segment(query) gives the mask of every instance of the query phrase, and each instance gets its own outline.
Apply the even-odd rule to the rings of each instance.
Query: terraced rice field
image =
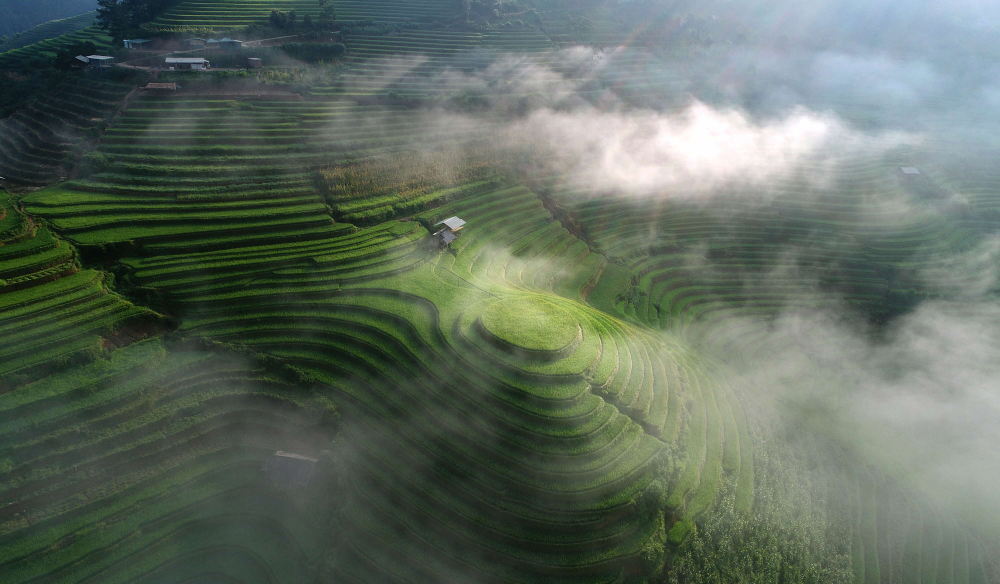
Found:
[[[190,28],[202,28],[220,30],[230,28],[238,28],[265,21],[272,10],[295,11],[300,19],[308,15],[316,18],[321,9],[315,0],[273,0],[265,1],[221,0],[184,0],[165,12],[152,23],[152,28],[166,31]],[[374,21],[390,23],[410,23],[446,17],[454,5],[446,0],[431,0],[420,2],[406,2],[402,0],[382,0],[372,1],[350,0],[332,0],[338,21]]]
[[[0,44],[0,54],[15,49],[64,35],[75,33],[92,26],[96,17],[95,12],[88,12],[82,14],[41,24],[11,37],[8,41]]]
[[[471,197],[441,213],[459,212],[477,227],[464,235],[454,257],[428,247],[426,231],[415,222],[401,222],[364,230],[318,245],[292,244],[213,253],[126,260],[136,280],[165,292],[168,302],[184,315],[184,332],[248,347],[286,360],[341,393],[357,423],[344,438],[357,447],[350,509],[344,519],[353,535],[336,570],[351,581],[373,581],[404,573],[428,576],[440,566],[427,566],[427,556],[458,574],[473,574],[486,565],[491,577],[524,581],[607,581],[634,567],[639,549],[649,537],[662,537],[664,526],[638,510],[636,497],[663,471],[656,461],[664,440],[688,440],[694,449],[674,478],[673,503],[693,517],[709,507],[724,475],[740,480],[743,506],[752,499],[752,476],[745,425],[728,396],[703,376],[693,355],[572,300],[547,295],[580,330],[579,338],[561,351],[525,362],[496,342],[479,317],[495,302],[539,295],[526,287],[526,264],[581,259],[597,267],[599,260],[548,216],[537,196],[522,188],[508,188]],[[516,256],[501,250],[533,226],[541,230],[537,243],[526,241]],[[585,282],[554,278],[540,289],[578,290]],[[478,444],[448,439],[472,432],[486,438]],[[389,417],[404,420],[390,428],[379,422]],[[703,405],[686,412],[683,403],[689,399]],[[390,443],[395,455],[384,457]]]
[[[234,242],[322,239],[352,228],[334,223],[312,183],[309,167],[326,163],[338,153],[360,156],[390,152],[407,142],[406,127],[416,127],[405,110],[363,106],[347,102],[242,102],[221,99],[167,100],[149,98],[136,100],[117,125],[106,133],[99,151],[110,161],[103,172],[25,197],[28,208],[49,218],[71,240],[84,245],[133,243],[143,248],[182,248],[231,247]],[[373,137],[370,127],[356,122],[378,116],[398,131]],[[356,214],[365,211],[363,204],[352,211]]]
[[[316,393],[273,376],[249,362],[194,346],[165,348],[160,340],[149,340],[115,351],[110,358],[63,373],[49,375],[0,395],[0,408],[7,420],[2,429],[0,484],[5,504],[0,511],[0,577],[5,582],[68,581],[109,582],[167,582],[229,579],[250,582],[303,582],[308,576],[307,566],[323,553],[315,547],[330,509],[300,504],[271,483],[261,472],[261,462],[277,449],[317,454],[330,430],[315,413],[327,407]]]
[[[2,334],[0,344],[0,387],[11,388],[45,370],[54,362],[68,362],[83,356],[101,354],[116,344],[144,336],[155,330],[156,315],[145,309],[134,305],[110,290],[106,275],[89,269],[81,269],[75,250],[49,230],[20,213],[9,196],[0,190],[0,330]]]
[[[99,150],[110,163],[101,172],[26,196],[25,205],[85,249],[101,244],[121,258],[120,280],[147,292],[151,303],[179,317],[183,336],[209,339],[291,363],[304,377],[331,389],[350,420],[340,439],[356,447],[345,455],[347,505],[336,521],[353,536],[337,546],[329,569],[348,582],[432,578],[442,570],[468,578],[473,574],[501,581],[613,581],[641,571],[643,546],[710,511],[726,484],[735,484],[740,509],[753,507],[755,479],[749,423],[733,395],[681,341],[625,322],[672,328],[733,312],[764,315],[800,297],[796,280],[773,280],[771,294],[734,289],[726,261],[768,273],[782,266],[759,235],[770,208],[747,206],[745,232],[718,237],[718,218],[679,206],[632,213],[612,199],[572,205],[580,196],[545,183],[534,190],[498,179],[469,184],[411,221],[389,221],[361,229],[329,218],[357,222],[384,203],[362,197],[324,199],[315,189],[308,168],[403,151],[423,127],[406,108],[351,104],[332,86],[303,101],[238,101],[215,98],[139,98],[105,135]],[[788,227],[788,238],[815,238],[815,226],[864,241],[870,261],[899,262],[933,256],[936,248],[962,243],[962,228],[919,221],[885,233],[886,215],[868,215],[869,223],[856,223],[854,200],[831,205],[818,199],[795,210],[814,227],[803,231]],[[853,550],[858,577],[868,581],[913,562],[938,562],[920,543],[909,544],[891,505],[874,519],[879,479],[858,478]],[[580,333],[550,353],[487,324],[496,304],[529,299],[551,303]],[[985,582],[987,549],[933,511],[899,505],[898,514],[916,516],[966,554],[954,582]],[[901,160],[889,159],[847,168],[844,181],[890,192],[904,188],[894,173]],[[470,224],[447,254],[437,251],[424,227],[455,214]],[[857,270],[855,302],[882,302],[887,285],[884,273]],[[641,511],[648,487],[664,481],[673,524]],[[721,267],[709,279],[688,267],[686,248],[704,244]],[[570,211],[586,237],[567,231],[546,209],[546,200]],[[798,188],[794,176],[776,194]],[[467,444],[469,432],[489,438]],[[359,121],[375,119],[380,131]]]
[[[34,68],[45,68],[49,66],[59,49],[78,43],[87,42],[93,43],[100,51],[105,51],[110,48],[111,38],[95,26],[89,26],[77,29],[75,20],[71,27],[72,32],[50,37],[43,37],[35,42],[0,52],[0,71],[27,70]],[[46,35],[51,31],[50,26],[55,27],[54,22],[36,28]],[[31,29],[26,35],[37,29]]]
[[[404,25],[390,33],[352,33],[345,69],[297,99],[202,96],[136,97],[102,134],[88,171],[63,182],[75,136],[100,126],[128,91],[126,86],[97,82],[70,86],[0,124],[0,171],[22,186],[47,186],[0,202],[0,408],[12,421],[0,428],[0,581],[7,582],[573,582],[646,582],[731,492],[737,512],[750,514],[773,492],[761,469],[760,422],[693,345],[713,334],[733,347],[732,359],[750,359],[759,326],[734,327],[728,316],[763,322],[785,308],[818,307],[811,285],[837,285],[850,306],[878,321],[913,302],[907,273],[974,244],[1000,219],[999,173],[987,160],[967,160],[965,169],[933,164],[933,147],[849,162],[832,181],[836,196],[800,196],[812,188],[802,175],[781,176],[768,187],[769,205],[734,198],[725,215],[667,198],[637,204],[546,177],[457,172],[433,187],[409,176],[358,192],[342,187],[345,169],[435,153],[475,132],[489,137],[490,124],[429,129],[418,106],[384,104],[449,96],[439,76],[475,72],[494,61],[560,75],[578,98],[679,108],[699,85],[687,71],[643,50],[556,51],[581,39],[600,46],[628,40],[607,14],[588,14],[589,24],[554,8],[541,11],[542,27],[490,32],[440,30],[453,3],[337,0],[338,19]],[[850,511],[833,519],[857,582],[989,584],[996,547],[877,470],[860,465],[814,495],[816,503]],[[314,0],[182,0],[153,23],[159,30],[234,29],[265,20],[272,8],[317,15]],[[276,486],[262,466],[277,449],[319,458],[314,483],[302,489]],[[457,215],[469,222],[449,249],[441,249],[431,235],[440,219]],[[969,209],[956,220],[943,219],[936,192],[962,192]],[[929,196],[917,215],[877,204],[915,191]],[[898,166],[919,163],[925,174],[920,184],[899,175]],[[73,245],[115,274],[82,268]],[[68,37],[23,48],[41,56]],[[545,90],[528,86],[505,96],[526,99]],[[0,66],[20,56],[0,53]]]
[[[74,165],[79,162],[80,149],[113,115],[126,95],[133,89],[132,85],[93,78],[65,81],[35,99],[9,117],[0,119],[0,176],[4,176],[9,183],[20,186],[43,186],[66,176]]]

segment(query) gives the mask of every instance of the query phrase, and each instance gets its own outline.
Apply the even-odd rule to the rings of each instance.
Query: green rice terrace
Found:
[[[1000,186],[998,121],[981,113],[997,104],[998,42],[962,11],[949,18],[922,6],[905,17],[875,1],[884,30],[871,31],[872,15],[838,0],[817,3],[844,22],[817,24],[792,4],[582,0],[132,0],[100,3],[100,11],[43,24],[0,43],[0,446],[0,583],[243,583],[1000,584],[1000,512],[995,354],[1000,348]],[[186,70],[170,57],[206,58],[209,70]],[[908,42],[917,33],[945,42]],[[123,38],[150,42],[125,49]]]

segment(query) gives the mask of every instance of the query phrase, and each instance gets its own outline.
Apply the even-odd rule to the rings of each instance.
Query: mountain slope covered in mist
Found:
[[[96,0],[1,0],[0,7],[0,37],[20,33],[45,22],[76,15],[96,9],[97,4]]]

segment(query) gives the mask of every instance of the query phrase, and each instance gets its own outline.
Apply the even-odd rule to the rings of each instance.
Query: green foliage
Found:
[[[98,0],[97,19],[99,26],[107,31],[111,35],[114,45],[119,45],[121,40],[138,31],[141,25],[150,21],[157,15],[177,0]]]
[[[682,519],[675,522],[667,533],[667,541],[671,544],[675,546],[681,545],[692,531],[694,527],[690,521]]]
[[[727,485],[718,504],[683,541],[668,568],[668,584],[717,584],[735,582],[750,584],[848,584],[854,581],[849,557],[842,548],[844,542],[836,540],[829,534],[815,510],[810,510],[812,524],[788,521],[788,502],[765,497],[751,514],[739,511],[735,508],[736,492],[732,485]],[[672,527],[671,540],[675,539]]]
[[[81,43],[75,43],[64,47],[60,47],[56,54],[53,63],[56,68],[62,70],[69,70],[75,68],[81,68],[85,66],[82,62],[78,61],[75,57],[79,55],[85,56],[94,54],[98,51],[95,44],[91,42],[83,42]]]

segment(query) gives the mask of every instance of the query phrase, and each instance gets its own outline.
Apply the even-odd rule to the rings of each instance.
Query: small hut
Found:
[[[438,223],[434,226],[444,226],[433,234],[438,240],[441,247],[447,247],[458,238],[458,232],[463,229],[466,224],[464,220],[456,216],[454,216]]]
[[[911,176],[916,176],[921,175],[921,171],[917,167],[911,166],[903,166],[899,168],[900,172],[904,175]]]
[[[85,55],[86,62],[89,68],[96,68],[100,69],[109,68],[114,64],[114,57],[105,55]],[[79,61],[79,56],[77,58]]]
[[[258,69],[263,67],[263,63],[261,58],[251,57],[247,59],[247,67],[253,69]]]

